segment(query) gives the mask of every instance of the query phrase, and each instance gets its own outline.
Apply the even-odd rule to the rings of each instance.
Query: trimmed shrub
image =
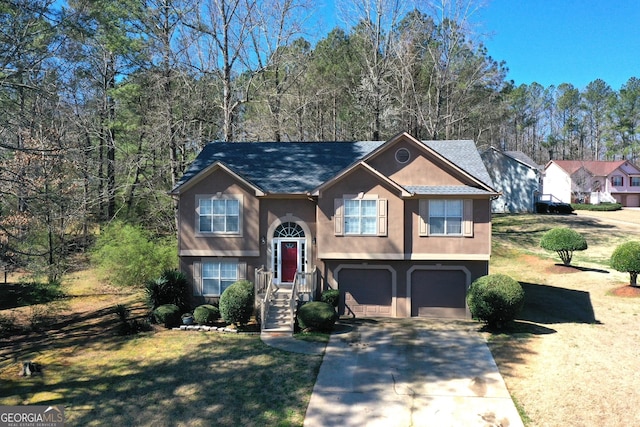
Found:
[[[204,304],[197,307],[194,311],[193,315],[195,322],[202,325],[211,324],[220,318],[220,310],[216,306],[208,304]]]
[[[339,290],[335,289],[327,289],[322,293],[321,297],[321,301],[327,303],[331,305],[335,308],[336,307],[338,307],[339,301],[339,297],[340,293]]]
[[[181,321],[180,309],[177,305],[173,304],[164,304],[166,305],[161,305],[155,309],[152,313],[153,320],[157,323],[162,324],[167,328],[175,327],[179,325]]]
[[[629,241],[617,246],[613,253],[610,261],[611,267],[620,272],[628,272],[630,275],[630,286],[637,286],[637,277],[640,272],[640,241]]]
[[[338,315],[331,304],[320,301],[312,301],[301,306],[297,314],[297,321],[301,330],[309,330],[323,332],[330,332],[339,316]]]
[[[574,251],[579,251],[586,250],[588,246],[584,237],[574,230],[567,228],[554,228],[545,233],[541,238],[540,245],[544,249],[557,252],[564,265],[570,265]]]
[[[164,304],[176,304],[183,312],[189,309],[189,283],[184,273],[174,270],[166,269],[159,278],[147,281],[145,288],[147,303],[152,310]]]
[[[486,323],[489,328],[500,328],[505,323],[514,320],[524,305],[524,290],[518,281],[506,275],[500,274],[493,274],[480,277],[473,282],[467,294],[467,303],[473,317]]]
[[[610,203],[604,202],[606,203],[595,204],[597,205],[587,204],[570,204],[576,210],[599,211],[614,211],[622,209],[622,205],[618,203]]]
[[[238,325],[246,324],[249,320],[254,310],[254,286],[252,282],[242,280],[230,285],[222,294],[220,298],[219,305],[220,314],[224,321],[228,323],[232,323]]]

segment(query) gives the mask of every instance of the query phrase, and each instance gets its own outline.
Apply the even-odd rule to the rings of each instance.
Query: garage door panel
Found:
[[[338,279],[342,298],[340,306],[340,315],[360,317],[388,317],[392,316],[392,294],[391,273],[387,270],[349,269],[345,269],[340,271]]]
[[[412,277],[411,290],[411,315],[421,317],[456,318],[464,318],[467,316],[466,301],[466,276],[464,272],[460,270],[422,270],[414,272]]]

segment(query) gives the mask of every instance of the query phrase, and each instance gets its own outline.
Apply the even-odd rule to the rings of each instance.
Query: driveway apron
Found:
[[[347,321],[338,325],[340,332],[331,335],[306,414],[304,425],[309,427],[324,426],[402,426],[494,426],[511,427],[523,425],[485,341],[476,330],[479,324],[465,321],[414,319],[380,319]]]

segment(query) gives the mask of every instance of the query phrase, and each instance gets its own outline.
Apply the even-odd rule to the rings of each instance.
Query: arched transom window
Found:
[[[292,222],[286,222],[279,225],[274,232],[274,238],[284,238],[288,237],[299,238],[304,238],[305,236],[304,230],[302,228],[299,224]]]

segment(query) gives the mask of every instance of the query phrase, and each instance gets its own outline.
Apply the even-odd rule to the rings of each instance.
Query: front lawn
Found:
[[[132,316],[142,319],[146,316],[141,294],[97,293],[83,295],[73,291],[84,287],[80,283],[76,287],[73,281],[65,285],[69,297],[40,331],[26,331],[26,327],[18,329],[21,334],[3,338],[0,344],[0,405],[64,405],[67,425],[109,425],[226,426],[301,425],[321,361],[321,356],[304,356],[285,352],[266,346],[257,335],[248,335],[176,331],[160,328],[136,336],[122,337],[116,334],[118,320],[111,310],[117,303],[125,303],[131,310]],[[19,377],[21,362],[31,360],[42,366],[42,374],[31,377]],[[23,307],[0,311],[0,315],[19,319],[30,312]]]

